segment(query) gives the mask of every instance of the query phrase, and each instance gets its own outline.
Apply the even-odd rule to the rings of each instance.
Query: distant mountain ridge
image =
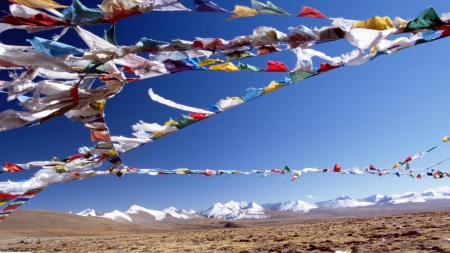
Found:
[[[92,216],[104,218],[122,222],[142,222],[146,223],[157,222],[181,222],[187,220],[205,218],[209,218],[229,220],[256,219],[266,219],[271,217],[271,212],[311,212],[329,209],[344,208],[366,207],[382,205],[393,205],[405,203],[419,203],[431,200],[450,200],[450,187],[446,186],[433,189],[427,189],[422,193],[410,192],[388,196],[377,194],[361,199],[355,199],[349,196],[341,196],[334,199],[314,203],[310,203],[299,200],[274,203],[269,203],[261,205],[254,202],[237,202],[233,201],[223,204],[219,202],[207,209],[202,210],[198,212],[181,210],[171,207],[167,208],[162,211],[152,210],[136,205],[131,206],[126,212],[121,212],[117,210],[107,213],[103,213],[97,212],[93,209],[87,209],[76,214],[83,216]]]

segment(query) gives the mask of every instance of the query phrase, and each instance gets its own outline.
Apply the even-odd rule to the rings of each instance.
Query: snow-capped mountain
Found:
[[[357,207],[373,205],[374,203],[362,201],[359,201],[349,196],[341,196],[339,197],[331,200],[318,202],[314,203],[318,206],[324,208],[338,208]]]
[[[380,194],[376,194],[362,199],[358,199],[358,201],[362,202],[379,203],[385,196]]]
[[[264,214],[264,208],[254,202],[249,203],[245,202],[240,202],[230,201],[229,203],[223,204],[219,202],[215,204],[211,207],[209,209],[203,210],[196,214],[209,218],[213,218],[229,220],[244,219],[260,219],[269,218],[269,216]]]
[[[399,194],[394,194],[390,196],[385,196],[377,203],[381,205],[386,204],[397,204],[415,202],[426,202],[426,200],[420,194],[413,192],[407,192],[409,193]]]
[[[439,187],[435,189],[428,189],[424,191],[421,195],[423,198],[428,200],[435,199],[450,199],[450,187],[448,186],[442,186],[444,187]]]
[[[105,213],[104,215],[97,217],[104,218],[105,218],[117,221],[133,222],[133,221],[130,216],[126,213],[121,212],[117,210],[112,211],[114,212]]]
[[[298,200],[299,201],[294,201],[280,202],[272,204],[268,203],[269,204],[263,204],[262,207],[268,210],[278,211],[299,212],[309,212],[310,210],[318,208],[318,206],[317,205]]]
[[[84,216],[92,216],[109,219],[122,222],[134,222],[147,223],[153,221],[171,221],[184,220],[196,218],[200,218],[200,216],[196,215],[194,210],[187,211],[183,210],[179,210],[173,207],[166,208],[162,211],[158,211],[149,209],[136,205],[132,205],[126,212],[122,212],[117,210],[103,214],[96,211],[92,209],[87,209],[81,212],[77,213],[77,215]]]
[[[75,214],[78,214],[76,215],[85,216],[92,216],[94,217],[103,215],[103,213],[98,212],[93,209],[87,209],[83,211]]]
[[[91,216],[105,218],[123,222],[149,223],[152,222],[181,222],[186,220],[204,217],[229,220],[248,219],[262,219],[269,218],[274,212],[307,212],[319,210],[323,211],[330,208],[350,208],[389,205],[394,205],[408,203],[420,203],[435,200],[450,200],[450,187],[445,186],[434,189],[427,189],[423,193],[409,192],[402,194],[395,194],[388,196],[377,194],[361,199],[355,199],[349,196],[341,196],[334,199],[312,203],[301,201],[290,201],[259,205],[254,202],[239,202],[231,201],[225,204],[219,202],[207,209],[196,213],[194,210],[179,210],[173,207],[166,208],[162,211],[151,210],[140,206],[134,205],[129,208],[126,212],[121,212],[117,210],[109,213],[102,213],[98,212],[93,209],[87,209],[76,214],[83,216]]]

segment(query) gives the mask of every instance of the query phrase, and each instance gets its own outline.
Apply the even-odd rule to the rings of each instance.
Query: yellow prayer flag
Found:
[[[227,21],[237,18],[244,17],[249,17],[254,16],[259,14],[258,11],[255,10],[249,7],[244,6],[236,5],[234,10],[233,11],[234,14],[228,18],[227,17]]]
[[[14,0],[15,3],[26,6],[32,8],[41,8],[45,9],[54,8],[69,8],[69,6],[67,6],[61,5],[51,0]]]
[[[105,106],[105,100],[98,100],[91,102],[88,106],[94,110],[99,110],[103,111]]]
[[[376,46],[372,47],[370,50],[370,54],[373,55],[377,53],[378,49],[378,47]]]
[[[150,135],[156,138],[159,138],[166,135],[170,133],[171,132],[155,132]]]
[[[176,170],[176,174],[186,174],[189,170],[190,169],[184,168],[180,168]]]
[[[372,18],[365,21],[356,22],[353,26],[353,28],[363,28],[375,30],[385,30],[390,29],[395,27],[389,17],[382,17],[376,16]]]
[[[445,136],[442,141],[445,142],[446,142],[450,141],[450,137],[449,136]]]
[[[213,66],[210,67],[209,70],[220,70],[229,72],[230,71],[240,71],[240,69],[232,63],[230,62],[226,63]]]
[[[402,164],[403,163],[397,162],[392,168],[394,169],[400,167]]]
[[[119,156],[118,155],[117,151],[113,150],[109,150],[111,151],[103,152],[102,155],[105,156],[111,157],[115,156]]]
[[[207,59],[200,61],[198,65],[200,67],[211,65],[224,62],[223,60],[217,59]]]
[[[9,201],[3,201],[5,202],[0,202],[0,206],[1,206],[8,202]]]
[[[277,81],[272,81],[269,85],[264,88],[264,90],[263,94],[266,94],[273,91],[283,87],[287,85],[283,84],[282,84],[275,82]]]
[[[170,118],[169,121],[168,121],[163,125],[166,126],[176,126],[180,124],[176,121]]]

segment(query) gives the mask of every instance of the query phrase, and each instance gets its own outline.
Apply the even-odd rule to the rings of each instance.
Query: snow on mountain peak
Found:
[[[155,220],[160,221],[165,219],[166,217],[166,213],[163,211],[159,211],[148,209],[145,208],[137,205],[132,205],[128,211],[126,211],[126,214],[139,214],[139,212],[142,212],[150,214],[150,215],[155,217]]]
[[[169,207],[163,210],[163,212],[167,213],[171,213],[176,212],[176,213],[180,211],[176,208],[174,207]]]
[[[317,205],[298,200],[299,201],[294,201],[280,202],[272,204],[267,204],[261,205],[265,208],[269,210],[278,211],[302,212],[308,212],[313,209],[318,208],[318,206]]]
[[[107,218],[113,220],[117,220],[124,219],[129,221],[132,222],[132,220],[128,214],[126,213],[121,212],[117,210],[113,210],[115,211],[109,213],[105,213],[104,215],[98,217]]]
[[[341,196],[339,197],[331,200],[318,202],[314,204],[320,207],[327,208],[337,208],[356,207],[372,205],[374,204],[374,203],[362,201],[359,201],[355,199],[348,196]]]
[[[97,214],[94,209],[87,209],[81,212],[77,213],[77,215],[84,216],[97,216]]]
[[[358,199],[358,201],[363,202],[379,203],[384,197],[385,199],[385,196],[380,194],[376,194],[362,199]]]

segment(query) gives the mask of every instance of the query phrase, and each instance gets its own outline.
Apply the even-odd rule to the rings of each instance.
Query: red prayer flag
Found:
[[[279,169],[272,169],[271,172],[274,173],[278,173],[282,171]]]
[[[111,138],[109,133],[108,130],[95,130],[91,129],[91,141],[111,141]]]
[[[258,55],[261,55],[270,53],[275,52],[279,52],[280,50],[276,48],[272,45],[265,45],[258,47]]]
[[[6,193],[4,194],[0,194],[0,199],[13,199],[18,197],[19,196],[21,195],[19,194],[10,194]]]
[[[66,26],[70,24],[71,23],[63,22],[50,16],[46,15],[42,13],[38,13],[38,14],[32,16],[28,18],[25,18],[17,16],[8,15],[2,18],[1,20],[6,23],[17,26],[17,25],[38,26]]]
[[[341,67],[338,65],[339,66],[332,65],[328,63],[321,63],[319,69],[319,71],[323,73],[328,71]]]
[[[213,170],[206,169],[204,173],[205,176],[211,176],[215,174],[217,173],[215,172],[217,171]]]
[[[201,113],[194,112],[194,113],[189,114],[189,118],[190,117],[194,119],[199,120],[199,121],[204,119],[208,117],[209,117],[209,115]]]
[[[328,18],[319,11],[313,8],[307,6],[303,6],[302,10],[301,10],[299,15],[297,16],[303,17],[320,18]]]
[[[10,210],[14,210],[18,209],[19,205],[10,205],[12,206],[8,206],[3,209],[2,212],[5,212]]]
[[[405,163],[410,161],[413,159],[409,156],[405,159]]]
[[[73,155],[69,157],[69,161],[71,161],[75,159],[81,158],[82,157],[86,155],[84,154],[75,154],[77,155]]]
[[[340,172],[341,168],[342,167],[338,164],[335,164],[333,171],[334,172]]]
[[[370,170],[378,170],[372,165],[370,165]]]
[[[277,72],[289,72],[289,70],[285,65],[284,63],[276,61],[268,61],[268,65],[267,66],[266,71]]]
[[[6,168],[7,172],[16,172],[24,170],[23,168],[15,164],[11,163],[4,163],[3,167]]]

